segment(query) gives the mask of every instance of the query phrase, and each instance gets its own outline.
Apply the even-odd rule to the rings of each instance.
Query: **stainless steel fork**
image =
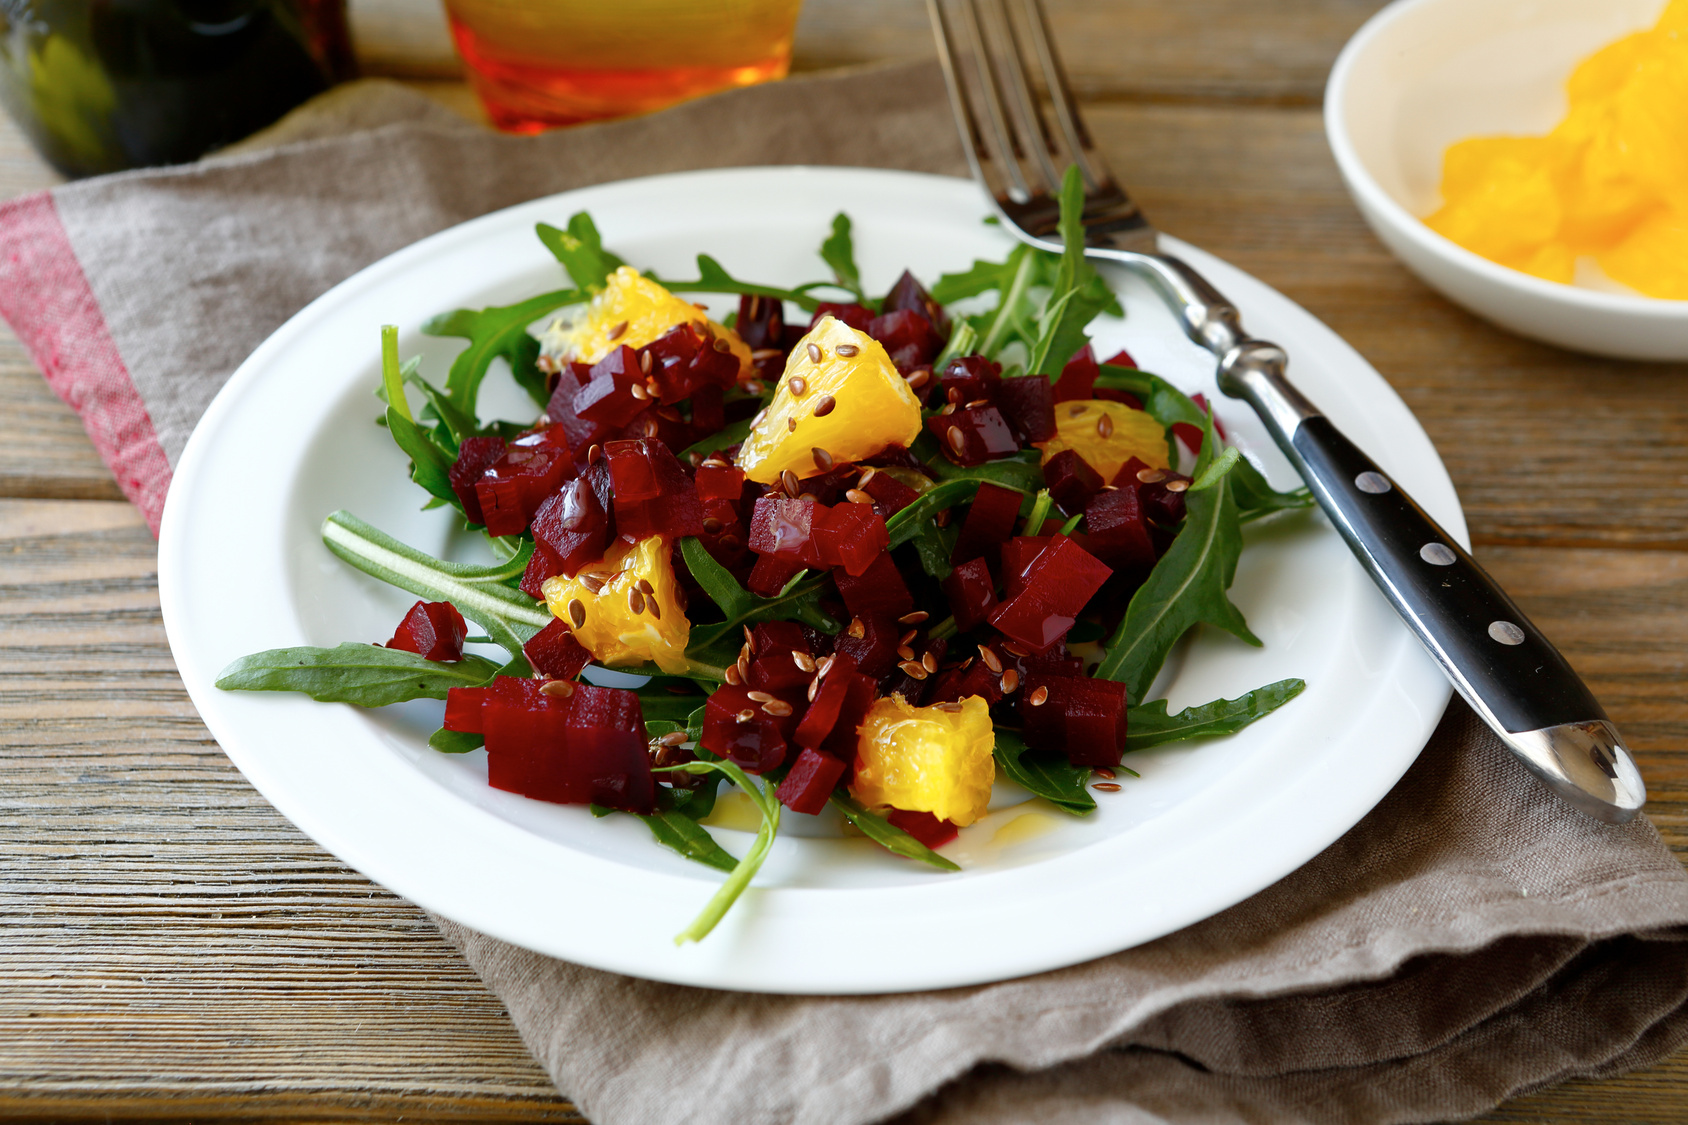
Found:
[[[1059,254],[1058,191],[1066,166],[1076,165],[1086,186],[1084,217],[1088,257],[1121,265],[1146,279],[1178,315],[1188,337],[1217,356],[1218,388],[1251,404],[1370,576],[1466,699],[1526,766],[1572,806],[1609,823],[1627,822],[1645,802],[1645,785],[1617,729],[1569,664],[1472,557],[1288,381],[1284,350],[1246,334],[1236,307],[1187,263],[1159,251],[1157,232],[1109,172],[1080,117],[1038,0],[927,0],[956,116],[973,170],[1010,231],[1022,241]]]

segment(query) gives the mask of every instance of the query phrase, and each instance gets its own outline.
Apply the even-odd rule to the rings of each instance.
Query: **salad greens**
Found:
[[[440,386],[422,377],[419,360],[400,361],[396,328],[381,331],[383,424],[410,462],[410,475],[434,507],[454,507],[467,530],[481,532],[497,562],[471,565],[434,558],[342,510],[328,515],[321,530],[326,547],[354,568],[424,599],[417,608],[446,602],[504,654],[501,662],[460,651],[445,657],[368,644],[270,650],[236,660],[216,681],[225,690],[301,691],[318,700],[372,707],[417,699],[470,700],[516,679],[544,692],[558,681],[534,653],[561,620],[527,582],[551,551],[526,524],[496,532],[460,476],[471,458],[539,432],[518,423],[480,420],[481,385],[499,362],[541,408],[554,410],[557,363],[543,358],[535,322],[605,292],[626,262],[608,249],[589,215],[580,212],[563,227],[540,224],[536,232],[572,284],[507,306],[448,311],[425,321],[423,333],[465,340]],[[1161,426],[1174,453],[1185,443],[1188,475],[1162,470],[1136,480],[1179,482],[1160,491],[1157,555],[1120,598],[1069,622],[1065,638],[1085,676],[1123,686],[1123,751],[1234,733],[1291,700],[1306,686],[1293,678],[1169,714],[1166,701],[1145,699],[1172,647],[1203,623],[1259,646],[1228,593],[1242,552],[1244,523],[1313,503],[1306,488],[1279,493],[1222,433],[1205,403],[1129,362],[1093,363],[1094,380],[1081,397],[1130,397]],[[689,637],[679,666],[619,668],[653,677],[634,692],[659,784],[649,805],[634,808],[660,845],[728,876],[678,943],[706,936],[756,875],[772,844],[800,759],[762,767],[704,749],[712,696],[741,687],[757,626],[807,629],[817,656],[864,637],[861,616],[841,607],[834,573],[809,561],[757,593],[706,520],[704,532],[675,536],[675,558],[692,590]],[[739,280],[709,255],[698,255],[696,280],[653,279],[673,293],[738,294],[743,298],[734,328],[784,360],[783,310],[874,318],[870,329],[913,308],[938,335],[926,366],[905,371],[912,388],[968,363],[994,364],[1002,379],[1060,380],[1086,355],[1092,321],[1124,310],[1083,254],[1080,181],[1070,174],[1061,194],[1061,255],[1016,245],[1001,262],[978,261],[923,290],[908,275],[883,299],[865,290],[848,216],[837,215],[818,252],[831,277],[787,288]],[[885,552],[901,552],[903,573],[931,595],[980,570],[958,554],[966,515],[987,494],[1006,500],[1023,539],[1057,533],[1081,544],[1094,530],[1090,509],[1075,506],[1032,443],[982,459],[957,458],[927,426],[893,466],[908,497],[884,512]],[[1094,768],[1049,745],[1003,702],[997,709],[993,761],[1001,776],[1075,817],[1095,811]],[[915,624],[900,643],[926,645],[925,665],[907,659],[880,682],[918,699],[929,676],[947,684],[985,659],[1004,697],[1016,689],[1000,660],[1032,660],[1010,643],[971,657],[961,635],[977,629],[947,607],[900,618]],[[745,440],[774,393],[772,372],[726,388],[713,431],[698,433],[704,399],[664,416],[684,438],[662,437],[696,473]],[[960,869],[918,837],[931,826],[866,804],[842,782],[825,787],[812,811],[829,804],[855,832],[892,853],[946,872]],[[748,796],[762,822],[745,856],[735,858],[706,829],[724,779]],[[465,753],[484,745],[481,732],[441,728],[428,742],[442,753]],[[925,403],[923,421],[962,406],[955,393]],[[573,451],[582,482],[599,454],[597,444]],[[812,705],[828,671],[822,667],[808,689]],[[645,434],[654,436],[660,410],[653,402]],[[556,691],[570,697],[576,666]],[[764,722],[747,708],[737,723]],[[880,499],[851,491],[857,504]],[[594,802],[597,816],[618,811]]]

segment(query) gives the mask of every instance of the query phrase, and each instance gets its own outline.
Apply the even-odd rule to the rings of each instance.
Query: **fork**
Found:
[[[1143,278],[1176,313],[1187,336],[1217,357],[1218,389],[1250,404],[1371,578],[1472,707],[1531,772],[1574,807],[1607,823],[1630,820],[1645,802],[1645,785],[1627,747],[1595,697],[1554,647],[1474,559],[1286,378],[1287,353],[1245,332],[1237,308],[1189,264],[1158,249],[1158,232],[1108,171],[1077,108],[1038,0],[927,0],[953,107],[972,169],[1010,233],[1036,248],[1060,254],[1058,190],[1067,166],[1076,166],[1085,184],[1083,216],[1087,257],[1122,266]]]

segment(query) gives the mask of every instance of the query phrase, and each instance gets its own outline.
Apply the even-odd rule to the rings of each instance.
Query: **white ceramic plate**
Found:
[[[711,895],[720,876],[659,848],[638,819],[542,803],[487,788],[483,753],[448,758],[425,747],[443,705],[425,701],[372,712],[286,694],[218,692],[212,680],[231,659],[261,648],[387,638],[412,598],[349,569],[319,543],[323,515],[342,507],[436,554],[458,550],[444,512],[424,512],[402,455],[375,424],[379,325],[402,325],[401,348],[438,381],[460,343],[421,336],[416,326],[438,310],[507,302],[560,285],[561,272],[532,231],[586,208],[618,254],[669,277],[691,276],[693,255],[710,252],[737,275],[789,285],[824,275],[814,252],[837,210],[852,214],[865,283],[885,288],[905,265],[927,280],[1010,248],[971,182],[901,173],[817,168],[696,172],[606,185],[521,205],[437,234],[370,267],[305,308],[249,357],[206,413],[180,461],[164,514],[159,563],[164,618],[180,672],[208,727],[254,785],[303,830],[359,871],[430,910],[533,950],[636,976],[719,988],[800,993],[860,993],[954,986],[1021,975],[1082,961],[1161,936],[1230,906],[1294,870],[1360,820],[1412,763],[1446,704],[1450,689],[1319,514],[1303,513],[1252,526],[1233,593],[1265,648],[1202,629],[1162,676],[1174,709],[1295,675],[1309,682],[1304,695],[1238,736],[1133,755],[1141,774],[1082,820],[1001,789],[996,810],[945,850],[965,871],[945,876],[808,823],[781,837],[755,886],[704,943],[677,948],[672,940]],[[1361,357],[1311,316],[1258,281],[1193,248],[1180,248],[1242,307],[1252,331],[1287,345],[1299,385],[1463,542],[1459,504],[1434,449],[1404,404]],[[1212,359],[1184,340],[1166,309],[1132,278],[1116,277],[1129,316],[1096,327],[1101,355],[1125,345],[1145,367],[1217,402],[1220,421],[1280,488],[1295,480],[1248,410],[1214,391]],[[533,407],[506,390],[506,407],[483,415],[531,418]],[[741,855],[749,833],[717,828],[722,844]]]

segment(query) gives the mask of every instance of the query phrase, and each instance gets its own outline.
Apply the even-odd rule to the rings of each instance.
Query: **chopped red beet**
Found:
[[[799,561],[789,560],[772,555],[758,555],[745,586],[751,593],[767,598],[776,596],[793,577],[807,568]]]
[[[1015,536],[1001,544],[1001,574],[1004,601],[1015,597],[1025,589],[1026,574],[1032,564],[1052,540],[1053,536]]]
[[[1013,453],[1019,449],[1019,444],[1000,411],[993,405],[973,407],[962,407],[949,414],[938,414],[927,418],[926,427],[937,439],[946,457],[958,465],[970,466]]]
[[[543,584],[547,579],[567,573],[562,557],[536,541],[533,554],[530,558],[518,587],[523,592],[536,599],[544,599]]]
[[[1056,453],[1044,466],[1044,477],[1052,499],[1067,513],[1075,513],[1083,509],[1089,498],[1101,490],[1104,483],[1100,475],[1075,450],[1067,449]]]
[[[814,672],[805,670],[795,659],[794,653],[812,659],[811,647],[802,626],[793,621],[760,622],[752,630],[753,653],[748,663],[749,674],[745,682],[749,688],[769,692],[781,692],[807,688]]]
[[[601,559],[615,533],[614,522],[611,517],[612,487],[608,465],[601,459],[586,468],[579,478],[565,483],[559,491],[544,502],[534,516],[532,528],[536,544],[552,556],[543,562],[546,568],[554,566],[552,574],[574,575],[584,566]],[[530,564],[531,571],[538,563]]]
[[[698,467],[694,479],[699,498],[706,503],[713,500],[738,501],[742,494],[745,477],[742,470],[732,465],[709,463]]]
[[[905,371],[917,366],[930,364],[944,346],[944,340],[925,314],[911,309],[899,309],[874,317],[865,329],[866,333],[882,344],[896,366]]]
[[[477,482],[475,488],[484,523],[489,533],[498,536],[516,535],[526,530],[538,509],[563,481],[574,476],[574,466],[562,426],[549,425],[514,439]]]
[[[1154,564],[1157,554],[1138,489],[1133,482],[1114,491],[1103,491],[1092,497],[1085,507],[1087,538],[1091,552],[1112,569],[1127,573],[1146,573]]]
[[[696,388],[691,395],[691,428],[695,438],[711,437],[727,425],[723,389],[717,386],[707,385]]]
[[[604,448],[604,459],[609,466],[618,535],[633,542],[657,534],[672,542],[687,536],[700,535],[704,529],[704,510],[692,480],[667,446],[652,439],[609,442]]]
[[[861,575],[851,575],[841,568],[835,569],[833,575],[846,606],[851,614],[864,619],[875,617],[897,618],[915,610],[914,599],[889,554],[880,553]]]
[[[486,742],[490,785],[541,800],[577,804],[593,803],[643,814],[654,808],[654,787],[638,696],[632,691],[568,682],[568,694],[548,692],[540,681],[501,676],[483,691],[479,725]],[[466,714],[456,716],[459,724],[474,723]],[[458,711],[467,712],[467,698]]]
[[[959,632],[966,633],[985,621],[997,602],[993,580],[985,558],[976,558],[953,567],[950,575],[942,584]]]
[[[692,427],[684,418],[676,406],[659,406],[652,403],[627,426],[615,436],[624,439],[651,439],[676,453],[687,448],[694,440],[696,436]]]
[[[1139,365],[1126,350],[1122,349],[1102,363],[1106,366],[1116,366],[1136,369]]]
[[[560,619],[554,619],[523,645],[523,653],[534,671],[550,678],[567,680],[575,678],[593,658],[592,653],[579,643],[567,623]]]
[[[850,629],[840,633],[835,640],[835,652],[853,659],[861,672],[875,679],[886,674],[895,666],[897,658],[896,651],[903,628],[892,616],[867,616],[857,618],[862,624],[862,637],[853,636]]]
[[[442,725],[447,731],[482,734],[482,718],[484,701],[491,689],[484,687],[455,687],[448,689],[444,719]]]
[[[1140,460],[1132,457],[1116,476],[1113,483],[1121,489],[1134,488],[1138,493],[1143,513],[1151,522],[1167,525],[1175,525],[1183,519],[1185,512],[1185,493],[1191,478],[1176,472],[1152,469]],[[1173,488],[1168,488],[1174,482],[1183,482]]]
[[[676,326],[663,336],[639,350],[640,364],[638,373],[648,377],[648,385],[654,385],[658,403],[671,405],[692,396],[705,387],[726,388],[735,383],[739,369],[739,361],[724,340],[719,340],[703,326],[690,321]],[[649,367],[645,366],[645,356],[649,356]]]
[[[1095,380],[1101,373],[1092,346],[1087,343],[1067,361],[1054,385],[1054,401],[1058,403],[1092,399]]]
[[[1000,411],[1021,441],[1028,444],[1046,441],[1055,436],[1054,393],[1049,378],[1042,375],[1029,375],[1002,380],[996,391],[995,400]]]
[[[1065,753],[1072,765],[1105,768],[1119,766],[1127,735],[1127,701],[1125,684],[1084,676],[1063,676],[1032,673],[1027,676],[1018,699],[1026,743],[1031,748]],[[1034,706],[1030,703],[1041,687],[1047,692],[1042,705]]]
[[[633,348],[622,344],[592,366],[590,377],[572,403],[574,413],[583,420],[624,427],[645,409],[650,400],[638,354]]]
[[[746,294],[740,297],[734,330],[752,351],[770,349],[783,351],[784,313],[783,302],[777,298]]]
[[[1226,433],[1204,395],[1200,393],[1196,393],[1190,396],[1199,409],[1213,418],[1213,425],[1217,437],[1222,440],[1226,440]]]
[[[795,744],[807,748],[819,748],[825,743],[836,725],[849,693],[856,666],[855,660],[847,655],[841,654],[833,656],[833,664],[821,681],[820,689],[803,714],[794,734]]]
[[[937,849],[958,838],[959,828],[949,821],[939,819],[929,812],[913,812],[893,808],[886,813],[886,819],[894,826],[905,832],[929,848]]]
[[[449,602],[428,602],[419,600],[405,615],[392,638],[385,647],[412,652],[432,661],[450,662],[462,660],[464,641],[467,635],[467,625],[461,613]]]
[[[874,505],[884,518],[888,518],[917,500],[920,494],[914,489],[884,472],[876,472],[858,487],[874,499]]]
[[[582,390],[582,385],[572,369],[580,365],[570,365],[561,372],[544,414],[552,424],[561,426],[572,449],[576,452],[577,460],[585,456],[592,445],[601,443],[614,435],[618,427],[608,423],[596,422],[584,419],[575,413],[575,403]]]
[[[1048,547],[1037,556],[1025,573],[1023,591],[998,606],[990,615],[990,623],[1006,635],[1036,649],[1044,649],[1062,638],[1087,603],[1113,571],[1065,536],[1056,536]]]
[[[944,309],[909,271],[905,270],[894,284],[881,303],[881,313],[889,313],[905,309],[917,312],[924,316],[940,336],[947,338],[949,326],[947,315]]]
[[[481,524],[485,523],[475,486],[487,469],[504,454],[506,446],[505,438],[494,436],[465,438],[461,444],[458,456],[448,473],[449,482],[463,507],[466,516],[471,523]]]
[[[877,696],[877,682],[871,675],[855,672],[843,677],[847,680],[845,695],[832,729],[821,748],[846,762],[847,773],[852,773],[859,743],[859,728]]]
[[[778,717],[767,712],[764,703],[751,699],[744,686],[723,685],[710,696],[706,704],[704,724],[700,744],[706,749],[737,764],[747,772],[760,774],[776,768],[786,759],[787,742]]]
[[[806,748],[800,752],[787,775],[776,790],[776,797],[793,811],[812,815],[822,812],[846,769],[845,761],[816,749]]]
[[[822,564],[829,567],[841,567],[852,576],[861,577],[878,556],[889,548],[889,534],[884,519],[874,512],[871,505],[847,503],[828,509],[816,504],[814,535]]]
[[[811,328],[824,317],[829,315],[858,331],[866,332],[875,315],[873,311],[862,305],[853,303],[836,303],[822,302],[818,306],[810,322]]]
[[[981,659],[974,659],[965,669],[955,668],[940,674],[927,695],[926,704],[960,701],[973,696],[980,696],[992,707],[1005,697],[1002,687],[1003,673],[993,671]],[[1001,658],[1005,668],[1010,661],[1006,658]]]
[[[980,485],[963,523],[951,556],[951,564],[960,564],[978,558],[995,559],[1001,546],[1011,536],[1024,499],[1021,492],[985,481]]]
[[[758,554],[797,564],[804,568],[819,569],[824,565],[815,538],[814,522],[818,505],[807,500],[793,499],[773,494],[756,500],[750,523],[749,548]]]
[[[1001,366],[977,354],[952,359],[944,368],[939,378],[939,388],[944,400],[963,404],[980,399],[994,401],[1001,381]]]

